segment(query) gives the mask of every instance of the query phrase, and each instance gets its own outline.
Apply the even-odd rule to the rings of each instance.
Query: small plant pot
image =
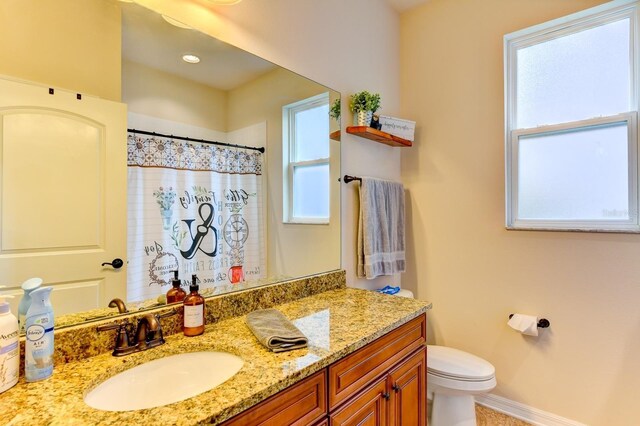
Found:
[[[373,112],[371,111],[361,111],[353,114],[353,122],[354,126],[370,126],[371,120],[372,120]]]

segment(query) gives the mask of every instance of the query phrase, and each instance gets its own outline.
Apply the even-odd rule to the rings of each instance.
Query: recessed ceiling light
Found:
[[[191,27],[179,21],[165,15],[161,15],[164,20],[170,24],[177,27],[185,29],[192,29]]]
[[[200,58],[198,56],[191,54],[186,54],[182,56],[183,61],[186,61],[184,62],[195,64],[200,62]]]

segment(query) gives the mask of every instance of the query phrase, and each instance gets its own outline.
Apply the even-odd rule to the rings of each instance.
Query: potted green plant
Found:
[[[361,91],[351,96],[349,106],[350,110],[353,114],[353,124],[356,126],[368,126],[370,125],[373,114],[380,106],[381,96],[377,93],[373,94],[367,91]]]
[[[341,120],[340,119],[341,113],[341,98],[336,98],[330,108],[329,112],[329,116],[337,121]]]

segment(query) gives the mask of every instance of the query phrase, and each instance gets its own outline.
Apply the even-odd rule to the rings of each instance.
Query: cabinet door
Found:
[[[329,409],[333,410],[356,394],[382,375],[396,364],[415,351],[424,346],[426,339],[426,315],[420,316],[399,327],[344,358],[336,362],[329,367]]]
[[[326,391],[326,370],[322,370],[314,375],[286,389],[255,406],[225,422],[224,426],[298,426],[315,425],[327,415]]]
[[[426,348],[423,348],[404,361],[397,367],[389,373],[387,380],[391,395],[390,401],[390,426],[426,426],[427,418],[426,375]]]
[[[330,416],[330,426],[384,426],[388,425],[388,403],[385,397],[387,391],[386,377],[383,377],[356,396],[349,402]]]

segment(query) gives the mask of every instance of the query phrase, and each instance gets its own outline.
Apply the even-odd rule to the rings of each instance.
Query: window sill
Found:
[[[297,219],[293,219],[295,220],[283,221],[283,224],[302,225],[329,225],[330,223],[329,219],[325,220],[311,220]]]

